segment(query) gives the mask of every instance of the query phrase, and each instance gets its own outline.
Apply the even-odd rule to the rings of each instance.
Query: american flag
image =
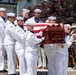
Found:
[[[41,38],[40,34],[39,33],[40,31],[44,32],[42,31],[50,24],[48,23],[35,23],[34,25],[34,29],[33,30],[37,37],[40,38]],[[27,29],[26,24],[24,24],[24,28],[26,32]]]
[[[61,25],[59,24],[55,24],[43,23],[35,23],[34,26],[34,32],[38,38],[42,38],[41,37],[39,32],[42,31],[43,32],[46,27],[47,29],[47,25],[48,27],[49,25],[53,27],[57,26],[58,27]],[[26,32],[27,29],[26,24],[24,24],[24,28]]]
[[[55,26],[59,27],[57,26],[61,26],[59,24],[55,24],[43,23],[35,23],[34,26],[34,33],[37,33],[44,30],[48,25],[49,27],[49,25],[53,27]],[[26,24],[24,24],[24,29],[27,30]]]

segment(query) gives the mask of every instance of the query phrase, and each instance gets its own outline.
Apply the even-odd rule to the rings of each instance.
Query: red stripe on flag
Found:
[[[44,26],[48,26],[50,24],[48,23],[35,23],[34,26],[38,26],[39,27]],[[23,25],[26,26],[26,24]]]
[[[34,33],[37,33],[41,31],[43,32],[44,29],[39,29],[41,30],[34,30]]]

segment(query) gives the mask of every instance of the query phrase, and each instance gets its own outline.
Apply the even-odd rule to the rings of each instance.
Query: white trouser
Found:
[[[31,52],[33,53],[29,52],[25,52],[25,56],[27,68],[27,73],[24,75],[37,75],[37,57],[38,59],[37,53]]]
[[[38,52],[38,67],[46,67],[46,56],[44,50],[45,49],[40,47],[40,50]]]
[[[5,48],[7,53],[8,63],[8,74],[15,74],[16,72],[16,59],[15,46],[13,45],[6,45]]]
[[[0,70],[4,70],[4,60],[5,50],[3,44],[0,50]]]
[[[56,53],[55,62],[56,74],[57,75],[67,75],[68,65],[68,54],[66,55],[58,53]]]
[[[18,58],[19,60],[19,65],[20,75],[24,75],[26,72],[26,66],[25,55],[23,54],[25,54],[23,49],[19,50],[15,50]]]
[[[48,60],[48,75],[55,75],[55,47],[50,45],[44,45],[44,49]]]

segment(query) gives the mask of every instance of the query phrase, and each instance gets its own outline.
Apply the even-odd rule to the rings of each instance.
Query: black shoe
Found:
[[[38,67],[38,69],[41,69],[43,67]]]
[[[16,74],[8,74],[11,75],[18,75]]]
[[[47,67],[43,67],[43,69],[47,69]]]
[[[1,73],[9,72],[5,69],[4,70],[0,70]]]

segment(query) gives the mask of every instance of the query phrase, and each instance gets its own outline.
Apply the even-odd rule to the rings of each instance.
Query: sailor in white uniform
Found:
[[[18,58],[19,60],[19,65],[20,75],[24,75],[26,72],[26,68],[25,55],[24,57],[25,50],[24,52],[25,48],[25,34],[23,25],[24,23],[23,17],[18,17],[16,18],[18,26],[16,26],[15,36],[16,38],[15,50]]]
[[[33,22],[34,23],[42,23],[43,22],[40,18],[40,14],[42,10],[38,9],[35,9],[34,12],[34,16],[28,19],[25,23],[26,24],[29,20]]]
[[[39,45],[39,49],[40,49],[38,53],[38,68],[46,68],[46,56],[44,50],[44,45]],[[43,11],[39,9],[35,9],[34,12],[34,16],[28,19],[25,23],[27,23],[29,20],[34,23],[43,23],[43,22],[40,18],[40,13]]]
[[[24,20],[24,24],[29,18],[29,14],[30,10],[28,9],[23,8],[22,11],[22,16]],[[17,23],[17,20],[15,20],[14,24],[15,22],[15,25],[19,25]]]
[[[11,75],[16,75],[16,65],[15,67],[16,62],[16,58],[15,49],[15,31],[16,29],[14,23],[15,18],[15,14],[10,12],[11,13],[7,13],[7,19],[8,19],[6,23],[5,33],[4,44],[7,54],[8,62],[8,74]]]
[[[25,55],[27,68],[27,73],[24,75],[37,75],[37,64],[38,52],[37,54],[38,50],[37,45],[38,44],[44,40],[46,38],[43,37],[39,39],[40,38],[36,38],[38,37],[33,33],[34,23],[32,22],[28,22],[27,25],[27,30],[25,34],[25,42],[26,46],[25,51]]]
[[[64,39],[65,43],[63,44],[57,44],[55,58],[55,68],[56,70],[55,69],[56,74],[54,75],[67,75],[68,65],[68,49],[71,45],[73,41],[73,38],[70,33],[71,25],[69,24],[65,24],[64,26],[65,34],[65,38]]]
[[[28,9],[23,9],[22,14],[23,19],[24,17],[24,24],[29,18],[29,14],[30,10]]]
[[[46,44],[45,43],[44,48],[48,61],[48,75],[55,75],[55,56],[56,44]],[[49,17],[48,18],[48,23],[53,24],[55,24],[56,17],[55,16],[51,16]]]
[[[4,8],[0,8],[0,72],[7,72],[4,68],[4,59],[5,51],[3,43],[5,35],[5,29],[4,31],[5,27],[5,17],[6,9]]]

